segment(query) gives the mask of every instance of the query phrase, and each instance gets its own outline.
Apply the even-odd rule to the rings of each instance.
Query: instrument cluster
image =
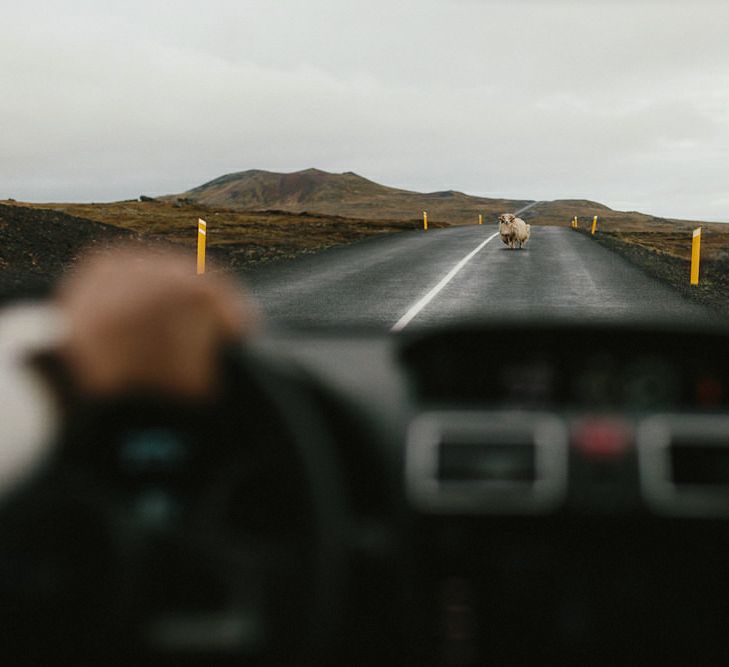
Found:
[[[715,351],[722,342],[709,335],[652,334],[622,330],[589,330],[579,337],[555,330],[500,329],[492,332],[445,332],[412,342],[401,351],[414,389],[421,402],[442,404],[466,404],[504,408],[645,412],[672,410],[714,411],[729,408],[729,367]]]

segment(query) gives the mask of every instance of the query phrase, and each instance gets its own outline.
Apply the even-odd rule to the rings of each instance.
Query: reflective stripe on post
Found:
[[[205,273],[206,233],[207,223],[202,219],[198,219],[197,255],[197,275]]]
[[[701,234],[701,226],[693,231],[691,262],[690,285],[699,285],[700,252]]]

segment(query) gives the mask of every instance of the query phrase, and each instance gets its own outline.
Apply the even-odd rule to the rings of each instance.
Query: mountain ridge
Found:
[[[242,212],[263,213],[311,214],[371,221],[410,222],[421,220],[423,211],[427,211],[429,221],[445,224],[473,224],[481,214],[484,223],[496,221],[501,213],[514,211],[530,206],[521,216],[531,224],[566,225],[575,216],[586,224],[590,224],[594,216],[598,216],[601,223],[625,230],[654,229],[667,225],[706,224],[701,222],[665,218],[635,211],[620,211],[593,200],[574,198],[547,200],[493,198],[471,195],[452,189],[424,193],[382,185],[352,171],[334,173],[311,167],[303,170],[291,172],[275,172],[259,169],[252,169],[225,174],[179,194],[162,196],[158,199],[170,202],[193,203],[204,206]]]
[[[431,219],[454,223],[472,222],[479,214],[486,216],[520,208],[529,204],[534,200],[520,200],[474,196],[450,189],[424,193],[382,185],[352,171],[333,173],[313,168],[287,173],[253,169],[225,174],[177,195],[167,195],[164,199],[182,199],[209,206],[249,211],[278,210],[294,213],[313,212],[321,214],[368,219],[411,220],[422,216],[422,211],[427,210]]]

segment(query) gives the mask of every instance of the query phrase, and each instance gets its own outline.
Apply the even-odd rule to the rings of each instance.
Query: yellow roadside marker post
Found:
[[[197,274],[199,275],[205,273],[206,233],[207,223],[202,219],[198,219],[197,253]]]
[[[423,211],[423,230],[426,231],[428,230],[428,224],[427,211]]]
[[[479,214],[478,219],[478,224],[481,225],[483,224],[483,218],[482,214]]]
[[[594,216],[592,225],[591,234],[594,235],[595,235],[597,227],[598,216]]]
[[[699,285],[700,252],[701,234],[701,226],[693,231],[691,261],[690,284],[693,285]]]

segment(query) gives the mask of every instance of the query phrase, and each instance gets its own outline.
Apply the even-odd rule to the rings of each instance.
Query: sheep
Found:
[[[503,242],[511,249],[522,248],[530,238],[530,225],[526,223],[521,219],[512,214],[502,214],[499,218],[499,233]]]
[[[502,214],[499,218],[499,232],[502,242],[511,248],[513,248],[513,236],[514,230],[511,222],[515,217],[511,214]]]

